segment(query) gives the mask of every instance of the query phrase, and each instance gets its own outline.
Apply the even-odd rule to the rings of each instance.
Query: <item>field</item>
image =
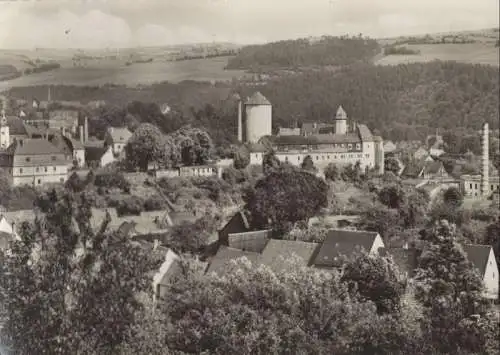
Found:
[[[227,62],[227,57],[215,57],[217,58],[197,59],[174,62],[156,60],[151,63],[134,64],[127,66],[124,61],[110,60],[104,60],[95,61],[85,66],[73,66],[71,60],[61,61],[62,68],[56,70],[24,76],[12,80],[0,82],[0,92],[12,87],[46,85],[62,85],[99,86],[107,84],[125,85],[129,86],[146,85],[166,81],[177,83],[185,80],[206,81],[224,81],[243,76],[244,72],[235,70],[223,70]]]
[[[381,65],[393,65],[416,62],[427,62],[435,60],[439,60],[446,61],[450,60],[474,64],[482,64],[499,66],[499,48],[490,43],[480,43],[452,44],[447,43],[445,44],[431,44],[403,45],[408,48],[420,51],[419,55],[392,55],[381,57],[374,63]]]

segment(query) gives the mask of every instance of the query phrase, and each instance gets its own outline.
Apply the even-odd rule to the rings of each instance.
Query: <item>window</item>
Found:
[[[471,190],[473,188],[473,184],[471,182],[470,187]]]
[[[37,166],[36,168],[36,172],[39,172],[39,168]]]
[[[37,183],[38,181],[38,184],[41,184],[41,179],[38,179]]]
[[[298,155],[297,160],[300,161],[300,156],[299,157]]]
[[[21,174],[23,173],[23,169],[21,167],[19,170],[20,175]]]
[[[56,156],[52,156],[51,159],[53,161],[57,160],[56,159]]]
[[[319,156],[316,156],[316,160],[319,160]]]
[[[494,190],[494,185],[491,185],[491,190]]]
[[[54,165],[53,170],[55,172],[57,170],[55,166]],[[47,172],[47,167],[45,171]]]
[[[348,144],[348,149],[352,149],[352,144]]]
[[[475,189],[477,189],[478,188],[476,183],[475,185]]]
[[[356,144],[356,149],[360,149],[360,144],[358,144],[360,143]]]
[[[30,157],[26,157],[26,162],[30,162]]]

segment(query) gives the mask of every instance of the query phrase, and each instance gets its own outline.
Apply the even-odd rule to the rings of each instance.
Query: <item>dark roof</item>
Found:
[[[295,256],[301,260],[302,266],[308,266],[313,256],[320,245],[317,243],[311,243],[299,241],[280,240],[272,239],[267,244],[262,253],[261,262],[272,269],[274,271],[281,271],[287,267],[286,261]]]
[[[64,154],[61,150],[54,145],[48,141],[44,139],[24,139],[22,143],[16,141],[9,148],[9,153],[17,155],[41,155],[60,154]]]
[[[398,267],[401,272],[406,272],[411,277],[418,266],[418,261],[419,253],[416,249],[392,248],[380,248],[379,252],[381,256],[391,256],[394,262]]]
[[[9,116],[11,117],[6,117],[7,119],[7,124],[9,128],[9,134],[12,135],[27,135],[27,131],[23,120],[19,118],[14,116]]]
[[[257,264],[260,260],[260,254],[252,252],[248,252],[224,246],[221,246],[216,255],[212,259],[207,271],[207,273],[214,272],[219,274],[223,274],[227,268],[227,264],[232,260],[237,259],[243,257],[247,257],[251,262]]]
[[[232,233],[228,234],[228,245],[233,248],[245,251],[248,251],[260,253],[263,251],[270,239],[271,235],[271,230],[262,230],[258,231],[254,231],[239,233]]]
[[[292,135],[276,136],[270,138],[272,144],[277,145],[310,145],[344,143],[361,143],[360,139],[358,135],[353,133],[346,134],[319,134],[307,136]]]
[[[427,161],[424,163],[423,172],[425,174],[436,174],[438,173],[440,168],[443,166],[442,162],[438,161]]]
[[[271,105],[271,104],[260,92],[256,92],[250,97],[249,97],[245,103],[247,105]]]
[[[126,127],[113,127],[108,133],[114,143],[127,143],[130,138],[131,138],[132,134]]]
[[[334,123],[303,123],[301,129],[301,134],[306,135],[314,134],[327,133],[334,133],[335,129],[335,127]]]
[[[258,143],[247,143],[246,145],[250,152],[254,152],[255,153],[260,152],[264,153],[267,152],[267,148],[262,144]]]
[[[491,246],[487,245],[479,245],[465,244],[463,248],[469,260],[478,270],[481,276],[484,276],[491,249]]]
[[[85,159],[87,162],[94,161],[100,161],[101,157],[103,156],[107,149],[108,148],[103,147],[99,147],[85,146]]]
[[[361,231],[341,230],[333,229],[328,231],[327,236],[320,247],[317,255],[313,263],[315,266],[326,267],[334,267],[339,266],[341,261],[337,258],[342,255],[349,256],[359,247],[364,249],[368,252],[372,247],[375,239],[379,234],[375,232]]]

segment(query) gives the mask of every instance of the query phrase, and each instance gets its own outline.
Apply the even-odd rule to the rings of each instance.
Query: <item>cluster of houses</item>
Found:
[[[365,251],[370,255],[390,256],[402,273],[403,277],[408,278],[413,277],[418,266],[419,250],[405,246],[398,248],[386,247],[380,235],[374,232],[336,228],[329,229],[323,242],[317,243],[292,240],[271,239],[269,230],[252,230],[243,212],[238,212],[230,218],[219,232],[217,252],[204,263],[206,274],[214,273],[222,277],[229,269],[229,262],[245,257],[255,266],[264,265],[276,272],[286,271],[290,266],[290,260],[302,267],[326,271],[341,271],[346,258],[350,257],[361,251]],[[497,300],[499,288],[498,283],[498,267],[492,246],[486,245],[468,245],[462,245],[466,256],[476,269],[483,281],[485,286],[484,297],[491,300]],[[161,297],[166,287],[180,272],[180,257],[171,250],[165,248],[165,261],[155,280],[154,286],[158,296]]]

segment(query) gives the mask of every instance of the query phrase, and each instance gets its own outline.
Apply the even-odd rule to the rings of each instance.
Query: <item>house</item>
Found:
[[[300,262],[300,266],[310,266],[311,262],[314,258],[319,249],[320,245],[321,244],[298,241],[282,240],[271,239],[267,244],[261,254],[260,261],[263,264],[271,268],[273,271],[278,272],[285,270],[288,266],[287,261],[294,257]]]
[[[238,259],[244,257],[248,259],[253,265],[259,263],[260,259],[260,254],[255,252],[243,251],[238,249],[232,248],[225,246],[221,246],[218,251],[216,255],[211,260],[206,273],[215,273],[221,276],[227,271],[228,263],[232,260]]]
[[[242,233],[251,231],[251,227],[249,223],[248,219],[244,211],[239,211],[230,218],[224,226],[218,232],[218,241],[219,245],[229,246],[229,234]]]
[[[320,268],[338,268],[343,264],[342,256],[350,256],[357,250],[363,249],[370,254],[377,254],[380,248],[384,247],[383,241],[380,235],[376,232],[344,230],[338,229],[333,229],[328,231],[328,233],[324,241],[321,245],[312,263],[313,266]]]
[[[84,158],[87,166],[92,167],[103,167],[115,161],[116,159],[111,146],[104,146],[104,141],[89,141],[84,143]]]
[[[249,251],[261,253],[264,249],[271,238],[272,230],[267,229],[265,230],[251,231],[239,233],[232,233],[228,234],[228,246],[237,249],[245,251]]]
[[[465,252],[469,260],[477,270],[484,283],[485,289],[485,298],[496,300],[498,299],[499,287],[499,283],[498,279],[499,275],[498,265],[497,265],[493,249],[490,245],[476,245],[468,244],[463,246]]]
[[[445,179],[449,178],[449,174],[446,171],[442,162],[440,161],[426,161],[423,166],[417,177],[425,179]]]
[[[7,149],[0,153],[0,167],[7,169],[12,178],[13,186],[26,185],[31,185],[36,186],[47,183],[62,183],[66,181],[68,176],[69,167],[71,163],[66,157],[65,153],[60,150],[48,141],[43,139],[27,139],[16,141]]]
[[[125,127],[109,127],[104,140],[104,147],[111,147],[114,155],[117,156],[123,152],[128,140],[132,137],[132,133]]]
[[[155,295],[155,299],[159,299],[165,296],[166,290],[170,282],[180,273],[181,267],[179,262],[180,260],[179,256],[170,249],[162,247],[155,246],[154,250],[165,254],[165,259],[157,273],[154,275],[152,284]]]
[[[250,155],[250,165],[262,165],[264,156],[268,150],[263,144],[257,143],[248,143],[246,146],[249,151]]]

